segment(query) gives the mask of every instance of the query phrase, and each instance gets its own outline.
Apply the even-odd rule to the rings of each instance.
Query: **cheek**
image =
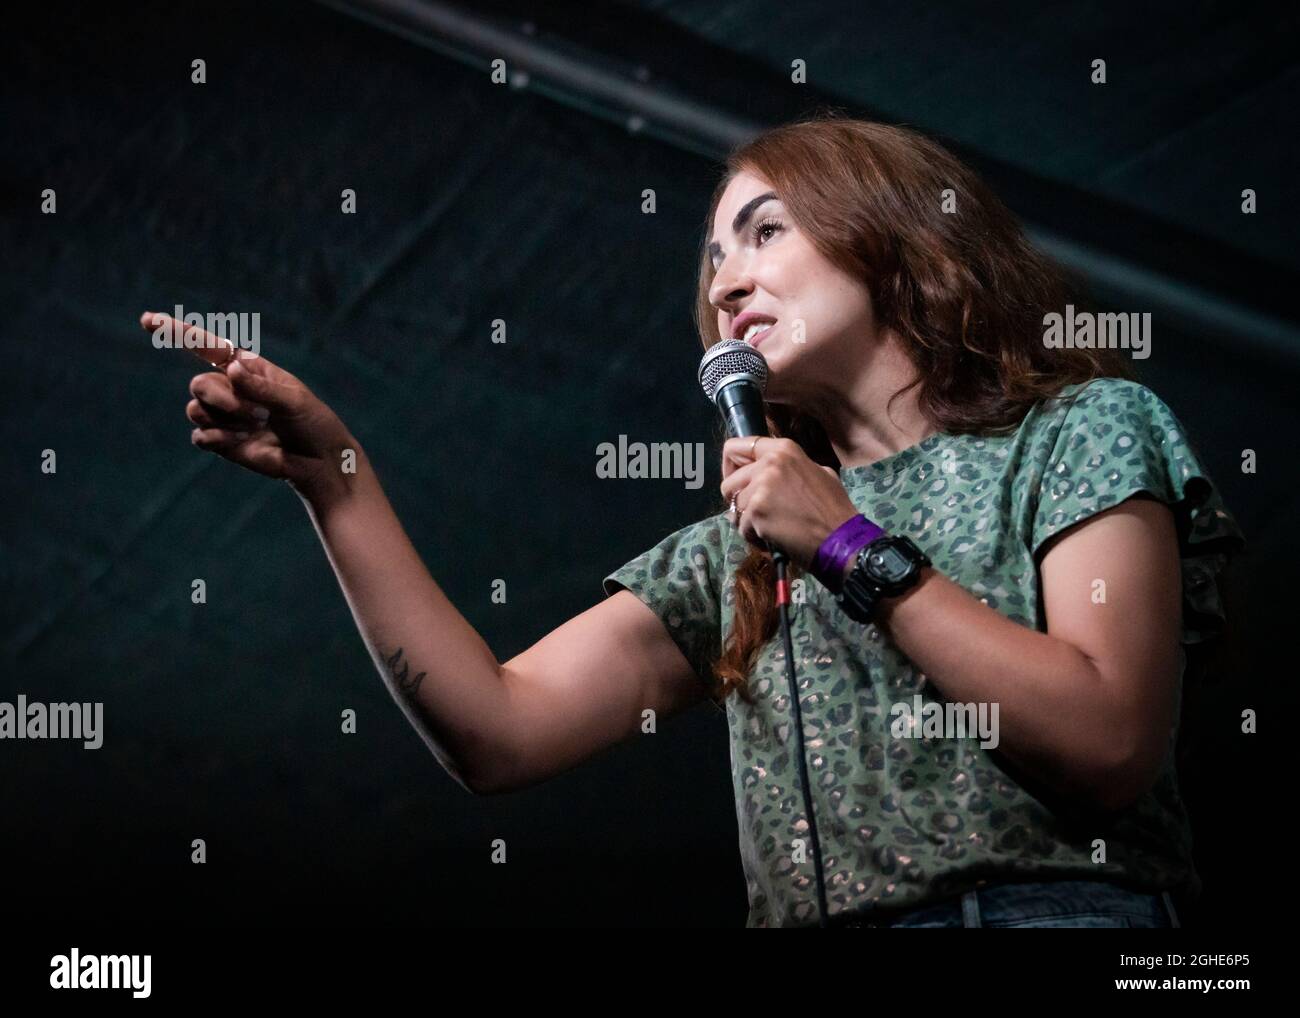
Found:
[[[872,320],[871,301],[861,285],[837,276],[833,276],[811,284],[813,288],[808,292],[816,297],[807,308],[809,315],[809,337],[811,341],[814,331],[811,316],[816,315],[816,331],[827,336],[869,328]]]
[[[828,278],[817,271],[807,258],[792,250],[788,253],[782,251],[782,258],[771,265],[771,272],[764,278],[764,289],[776,300],[780,316],[789,320],[801,318],[805,321],[805,332],[811,337],[814,321],[822,321],[827,317],[828,301],[834,302],[839,296],[827,290]]]

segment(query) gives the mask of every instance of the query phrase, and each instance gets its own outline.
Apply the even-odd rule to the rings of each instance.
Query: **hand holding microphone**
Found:
[[[763,395],[767,379],[767,365],[761,353],[741,340],[725,340],[708,349],[700,364],[699,379],[705,393],[723,415],[730,438],[723,444],[722,495],[735,499],[741,535],[753,543],[772,547],[774,560],[783,552],[807,570],[824,539],[846,520],[858,513],[834,470],[814,463],[797,443],[789,439],[768,437]]]
[[[814,463],[799,445],[790,439],[760,437],[755,445],[754,438],[730,438],[724,444],[722,494],[729,499],[734,495],[740,517],[739,530],[751,542],[765,541],[781,549],[807,572],[820,545],[836,528],[858,513],[834,469]]]

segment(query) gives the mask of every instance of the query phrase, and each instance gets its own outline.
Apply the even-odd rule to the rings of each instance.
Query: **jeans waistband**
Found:
[[[1113,883],[1101,881],[1068,880],[1009,884],[994,884],[968,891],[946,902],[899,912],[879,910],[832,917],[828,925],[852,928],[865,928],[919,925],[949,926],[969,928],[1023,923],[1038,919],[1048,921],[1076,916],[1135,916],[1148,922],[1158,915],[1164,916],[1171,928],[1179,928],[1181,924],[1169,891],[1146,893],[1129,890]],[[1090,925],[1082,920],[1077,925]]]

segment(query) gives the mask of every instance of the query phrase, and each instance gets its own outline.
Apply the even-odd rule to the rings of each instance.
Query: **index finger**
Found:
[[[166,314],[146,311],[141,315],[140,324],[142,328],[153,333],[155,337],[155,346],[187,349],[212,367],[223,367],[236,355],[236,348],[230,340],[215,335],[197,326],[187,324]]]
[[[755,461],[762,448],[762,437],[756,444],[754,436],[743,436],[726,439],[722,447],[722,472],[724,480],[732,471]]]

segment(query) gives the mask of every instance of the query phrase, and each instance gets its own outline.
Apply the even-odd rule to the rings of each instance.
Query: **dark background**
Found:
[[[1293,715],[1294,433],[1300,330],[1296,308],[1296,18],[1249,4],[1074,5],[685,3],[480,4],[458,33],[430,37],[340,3],[48,4],[11,20],[0,123],[3,152],[3,478],[3,700],[104,701],[104,748],[55,741],[0,743],[0,854],[9,908],[195,921],[741,925],[746,915],[723,716],[706,705],[537,788],[492,799],[469,796],[439,768],[380,683],[299,499],[287,488],[192,448],[183,412],[197,360],[153,347],[136,322],[142,310],[259,311],[263,353],[305,379],[364,443],[404,524],[439,584],[504,661],[601,597],[600,578],[674,529],[718,509],[714,417],[693,379],[700,351],[691,323],[696,247],[727,138],[826,107],[917,127],[945,142],[982,172],[1048,250],[1089,276],[1107,308],[1154,312],[1152,357],[1136,366],[1185,424],[1250,542],[1240,566],[1234,657],[1200,689],[1186,733],[1195,752],[1183,775],[1206,892],[1187,920],[1241,927],[1289,892],[1285,733]],[[673,106],[682,117],[642,115],[535,71],[507,86],[489,81],[492,47],[472,44],[474,24]],[[595,446],[623,433],[632,441],[710,442],[707,482],[597,479]],[[1240,735],[1240,711],[1258,710],[1261,735]],[[358,215],[339,215],[340,190],[357,190]],[[509,865],[488,863],[493,838],[507,840]],[[1091,85],[1089,62],[1107,59],[1109,84]],[[1258,191],[1259,214],[1240,214],[1242,188]],[[191,839],[207,840],[208,864],[190,864]],[[45,187],[57,190],[58,215],[38,213]],[[789,82],[794,58],[808,61],[808,85]],[[193,578],[207,580],[208,604],[190,603]],[[508,604],[490,602],[492,579],[508,581]],[[207,84],[189,83],[193,58],[207,61]],[[45,448],[57,450],[58,474],[39,473]],[[345,708],[358,712],[358,734],[339,733]],[[490,343],[492,320],[507,321],[508,343]],[[1244,448],[1257,450],[1258,474],[1241,473]],[[657,191],[657,214],[640,212],[645,187]]]

